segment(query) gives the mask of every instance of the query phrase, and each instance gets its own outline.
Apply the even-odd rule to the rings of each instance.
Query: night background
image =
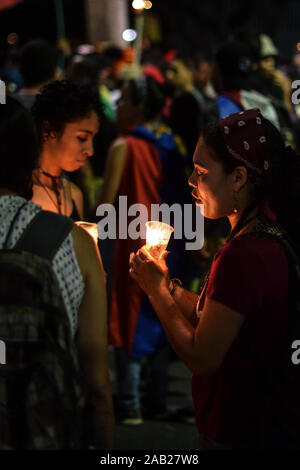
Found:
[[[0,105],[0,153],[2,165],[0,176],[0,251],[14,250],[13,239],[28,233],[36,207],[67,217],[95,234],[92,242],[75,234],[74,242],[56,247],[57,263],[57,285],[68,311],[60,311],[58,307],[35,301],[40,313],[67,313],[86,373],[90,399],[86,426],[64,426],[66,430],[81,430],[87,447],[93,449],[112,448],[113,412],[116,418],[115,450],[205,450],[270,449],[300,449],[300,374],[291,375],[290,332],[299,338],[300,292],[300,237],[300,79],[300,0],[34,0],[0,0]],[[53,427],[48,426],[48,395],[40,385],[31,387],[36,376],[31,364],[23,370],[9,367],[7,376],[0,374],[0,416],[13,422],[0,424],[0,447],[6,432],[9,438],[4,449],[23,447],[10,441],[21,433],[29,448],[32,430],[23,417],[37,419],[47,434],[69,418],[71,407],[64,413],[64,400],[58,400],[59,414],[51,413]],[[168,242],[160,227],[148,238],[146,246],[159,263],[158,251],[169,246],[168,271],[150,272],[144,277],[131,254],[138,253],[146,237],[137,237],[145,212],[148,217],[176,226],[179,213],[184,231]],[[10,331],[39,331],[25,310],[24,325],[0,320],[0,333],[6,333],[12,349],[27,344],[14,338]],[[22,295],[15,305],[28,308],[27,292],[17,277],[7,278],[2,290]],[[63,374],[73,384],[72,370],[67,362],[61,373],[49,376],[56,385],[54,399],[64,393]],[[15,223],[28,197],[32,203],[19,224]],[[8,260],[0,257],[0,275],[5,279]],[[21,388],[11,380],[15,369],[22,374]],[[203,246],[185,243],[199,233]],[[31,344],[33,366],[42,364]],[[97,251],[90,251],[97,240],[102,262]],[[7,312],[21,319],[21,310]],[[0,314],[6,313],[0,295]],[[44,441],[38,436],[36,445],[42,447]],[[27,248],[17,242],[18,251]],[[15,278],[21,289],[15,290]],[[125,223],[129,230],[123,235]]]
[[[213,50],[229,36],[240,29],[247,27],[270,35],[281,52],[281,58],[284,62],[289,60],[300,37],[300,3],[296,1],[286,1],[254,0],[250,2],[244,2],[229,0],[203,2],[196,0],[187,0],[180,2],[169,0],[152,0],[152,9],[146,14],[159,17],[162,41],[158,44],[162,49],[179,48],[188,52],[200,50]],[[12,32],[18,32],[21,44],[34,37],[42,37],[55,42],[56,36],[56,25],[54,0],[25,0],[17,6],[0,12],[1,47],[6,44],[7,35]],[[84,0],[63,0],[65,16],[66,34],[72,44],[77,45],[87,40],[85,18]],[[134,18],[130,1],[128,4],[131,25],[133,26]]]

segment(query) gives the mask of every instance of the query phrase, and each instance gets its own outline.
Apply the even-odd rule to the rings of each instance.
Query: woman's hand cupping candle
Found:
[[[129,264],[130,268],[129,272],[132,278],[138,283],[141,288],[147,295],[151,295],[161,290],[170,291],[170,280],[167,266],[165,261],[168,255],[168,251],[164,251],[159,260],[156,259],[150,255],[145,245],[136,253],[131,253],[130,255]]]
[[[146,223],[147,230],[146,231],[146,248],[150,255],[154,258],[158,260],[166,249],[170,239],[171,235],[175,229],[167,224],[157,221],[150,221]]]

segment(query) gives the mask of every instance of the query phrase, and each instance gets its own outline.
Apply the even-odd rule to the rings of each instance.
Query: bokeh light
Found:
[[[137,10],[140,10],[145,8],[145,1],[143,0],[133,0],[132,5],[133,8]]]
[[[7,43],[10,45],[14,45],[18,43],[19,41],[19,35],[17,33],[13,32],[11,33],[7,36]]]
[[[130,42],[135,40],[137,36],[137,34],[135,30],[131,29],[127,29],[123,31],[122,37],[126,42]]]

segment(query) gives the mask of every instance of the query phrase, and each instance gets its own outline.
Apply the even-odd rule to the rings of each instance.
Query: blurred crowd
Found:
[[[73,52],[66,41],[58,48],[41,39],[34,39],[20,47],[12,46],[3,54],[0,66],[0,78],[6,83],[8,93],[21,102],[28,110],[32,109],[36,122],[43,111],[43,101],[36,98],[42,94],[45,103],[51,98],[54,109],[56,100],[67,99],[68,83],[89,88],[101,105],[99,132],[96,123],[88,123],[92,126],[93,149],[84,165],[74,171],[62,165],[63,175],[72,185],[74,197],[61,202],[67,207],[76,211],[75,220],[97,221],[96,209],[99,204],[116,204],[119,195],[128,195],[129,203],[142,202],[148,204],[157,202],[180,203],[192,202],[188,193],[188,180],[193,168],[192,157],[203,125],[212,120],[255,107],[279,129],[286,143],[297,150],[300,146],[300,107],[292,103],[292,81],[300,78],[300,52],[294,51],[291,63],[281,65],[279,51],[269,36],[245,32],[240,33],[214,51],[198,51],[187,56],[177,49],[164,51],[154,47],[143,51],[141,64],[137,63],[135,49],[117,47],[109,43],[79,45]],[[148,412],[160,417],[166,409],[166,370],[170,356],[166,351],[166,341],[158,320],[154,320],[141,296],[139,307],[131,305],[137,294],[132,291],[128,273],[128,255],[140,246],[125,246],[108,240],[99,244],[107,279],[111,319],[110,333],[111,343],[117,348],[116,363],[119,385],[120,413],[124,412],[124,423],[137,424],[142,421],[140,401],[137,392],[142,371],[139,359],[148,355],[151,359],[152,370],[149,375],[152,385],[157,382],[158,386],[144,402]],[[227,220],[205,220],[205,244],[198,253],[183,253],[181,246],[173,248],[177,258],[173,260],[174,274],[181,273],[183,284],[196,293],[216,251],[221,246],[229,232]],[[49,185],[46,163],[47,144],[43,141],[44,164],[42,179],[35,183],[47,199],[47,189],[55,189],[55,178],[52,174],[53,188]],[[152,142],[160,156],[156,161],[146,143]],[[143,333],[147,330],[156,332],[156,336],[151,335],[151,340]],[[32,199],[43,206],[43,199],[39,200],[38,195]],[[125,327],[123,317],[128,319],[132,317]],[[67,88],[59,88],[58,80]],[[128,397],[128,390],[132,390],[132,397]],[[139,342],[133,337],[140,334]],[[60,212],[58,197],[56,206]],[[96,107],[91,105],[90,109],[95,111]],[[121,253],[125,256],[121,263]]]
[[[37,93],[49,82],[56,79],[67,79],[73,83],[89,85],[98,96],[103,108],[104,114],[100,129],[95,141],[94,157],[88,161],[89,165],[81,171],[82,175],[73,175],[80,183],[84,192],[86,208],[94,208],[93,203],[97,202],[98,189],[104,175],[105,164],[110,146],[117,136],[125,131],[119,127],[117,110],[124,82],[142,76],[149,76],[153,78],[165,97],[164,105],[155,119],[169,127],[178,140],[182,154],[185,158],[187,171],[190,171],[193,152],[203,124],[212,119],[225,116],[243,109],[257,107],[278,127],[288,143],[297,149],[299,145],[299,106],[292,103],[292,81],[300,78],[300,53],[296,48],[289,64],[281,64],[280,53],[269,36],[246,31],[238,34],[213,52],[203,50],[184,55],[178,50],[163,51],[157,47],[149,47],[143,52],[141,64],[136,63],[136,50],[130,47],[122,49],[109,43],[82,44],[73,51],[67,41],[61,41],[58,48],[43,40],[35,39],[22,46],[9,46],[0,59],[0,78],[6,82],[8,92],[16,97],[28,110],[32,107]]]

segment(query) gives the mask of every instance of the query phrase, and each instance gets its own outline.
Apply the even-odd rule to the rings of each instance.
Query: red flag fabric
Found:
[[[22,0],[0,0],[0,11],[3,10],[10,8],[11,8],[24,1]]]

